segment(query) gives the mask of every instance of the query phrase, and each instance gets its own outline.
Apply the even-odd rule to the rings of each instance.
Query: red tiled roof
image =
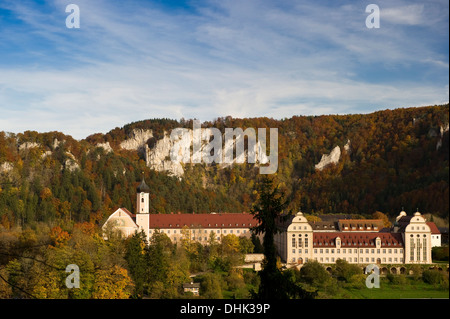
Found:
[[[341,225],[340,230],[343,231],[343,230],[348,231],[378,231],[382,229],[384,225],[383,221],[379,219],[341,219],[340,218],[339,223]],[[347,229],[344,228],[347,227]]]
[[[378,236],[381,240],[381,245],[386,246],[401,247],[403,244],[402,235],[399,233],[356,233],[334,232],[330,232],[328,233],[325,232],[321,233],[313,233],[313,247],[334,247],[336,238],[339,237],[341,240],[341,247],[345,248],[346,247],[350,248],[353,247],[368,247],[370,246],[375,247],[375,240]]]
[[[434,222],[426,222],[426,224],[430,227],[432,235],[433,234],[441,234],[441,233],[438,228],[435,224]]]
[[[181,228],[185,226],[192,228],[250,228],[257,225],[257,221],[252,214],[242,213],[219,213],[215,214],[149,214],[150,222],[150,228]]]

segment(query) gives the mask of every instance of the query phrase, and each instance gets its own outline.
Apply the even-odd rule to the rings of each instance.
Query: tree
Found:
[[[388,216],[385,214],[379,211],[377,211],[372,214],[372,218],[377,219],[379,219],[383,220],[384,227],[389,227],[391,226],[391,222],[389,220]]]
[[[116,265],[109,269],[103,269],[96,271],[94,285],[92,295],[92,299],[127,299],[131,295],[132,289],[133,284],[131,279],[128,275],[127,270]]]
[[[221,279],[220,275],[213,273],[206,273],[200,277],[200,295],[207,299],[222,299]]]
[[[265,257],[264,268],[260,273],[261,281],[257,297],[261,299],[272,299],[287,298],[286,292],[282,286],[282,276],[280,271],[277,267],[277,261],[276,250],[274,242],[274,235],[279,232],[276,222],[283,218],[282,213],[287,204],[284,200],[281,192],[278,187],[274,185],[274,179],[264,174],[258,186],[258,193],[259,197],[257,201],[254,205],[251,211],[259,224],[251,229],[257,234],[263,234],[263,244]]]
[[[301,267],[300,272],[300,277],[301,281],[315,287],[322,287],[331,279],[330,275],[320,263],[314,260],[308,262]]]
[[[133,280],[135,286],[133,294],[133,298],[142,298],[144,293],[144,289],[148,279],[147,274],[148,265],[147,264],[145,247],[147,246],[146,236],[144,232],[137,232],[129,238],[127,244],[127,248],[125,258],[128,264],[128,268],[130,275]]]
[[[350,282],[352,277],[355,275],[362,274],[360,267],[354,264],[350,264],[346,261],[342,259],[337,259],[335,268],[334,273],[338,280],[342,280],[348,283]]]

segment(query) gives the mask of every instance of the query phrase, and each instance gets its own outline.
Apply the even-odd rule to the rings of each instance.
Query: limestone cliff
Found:
[[[315,167],[317,170],[321,170],[325,168],[327,165],[334,164],[338,163],[339,160],[341,155],[341,151],[339,146],[336,146],[331,152],[329,155],[323,154],[319,163],[315,165]]]

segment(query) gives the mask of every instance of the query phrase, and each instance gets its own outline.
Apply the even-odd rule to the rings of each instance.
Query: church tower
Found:
[[[136,211],[136,223],[139,228],[139,231],[143,230],[146,235],[147,241],[149,240],[149,228],[150,224],[149,205],[149,194],[150,190],[149,186],[145,182],[144,176],[141,183],[137,188],[137,192],[136,196],[137,200]]]

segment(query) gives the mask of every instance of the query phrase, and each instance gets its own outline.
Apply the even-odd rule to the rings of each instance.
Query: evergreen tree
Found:
[[[282,275],[280,271],[277,267],[277,261],[276,250],[274,242],[274,235],[279,232],[276,222],[282,219],[282,213],[287,204],[282,195],[278,187],[274,185],[274,179],[264,174],[258,188],[259,198],[252,210],[252,213],[258,221],[258,226],[253,227],[253,231],[257,234],[264,233],[263,245],[265,257],[264,268],[260,273],[261,281],[257,298],[264,299],[283,299],[288,297],[282,286]]]

